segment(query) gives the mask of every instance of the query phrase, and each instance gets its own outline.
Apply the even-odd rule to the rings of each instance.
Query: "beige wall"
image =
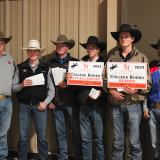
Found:
[[[21,50],[20,46],[27,47],[28,45],[28,41],[31,39],[36,39],[41,42],[41,46],[47,46],[47,50],[43,53],[42,58],[45,62],[53,56],[52,52],[55,50],[55,46],[50,42],[50,39],[56,40],[59,34],[64,34],[70,39],[74,39],[76,43],[75,47],[70,50],[71,55],[79,59],[86,55],[86,51],[78,43],[85,43],[90,35],[94,35],[99,37],[100,41],[107,42],[107,50],[100,54],[107,60],[107,53],[112,53],[114,49],[113,48],[117,46],[117,42],[110,36],[110,31],[115,31],[119,28],[120,24],[121,10],[121,2],[118,0],[5,0],[0,2],[0,30],[7,36],[13,35],[13,38],[9,44],[7,44],[5,49],[13,58],[16,64],[20,63],[25,60],[26,60],[27,56],[26,52]],[[19,137],[17,119],[17,101],[14,93],[13,98],[13,113],[11,127],[9,131],[8,140],[9,150],[17,151],[17,142]],[[53,123],[51,111],[49,109],[48,112],[47,138],[49,145],[49,152],[56,155],[56,143]],[[106,129],[105,133],[106,149],[106,159],[110,160],[110,156],[113,137],[112,132],[110,119],[109,114],[109,105],[107,105],[106,120]],[[32,122],[30,130],[29,141],[29,152],[37,153],[37,143],[34,124]],[[71,141],[71,135],[67,127],[68,147],[68,151],[70,155],[73,155],[73,149]]]

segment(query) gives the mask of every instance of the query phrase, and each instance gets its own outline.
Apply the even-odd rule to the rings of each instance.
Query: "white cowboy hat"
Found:
[[[47,48],[45,47],[40,48],[40,45],[38,41],[36,40],[30,40],[28,44],[28,48],[24,48],[20,47],[25,50],[32,49],[37,49],[41,51],[42,54],[45,50]]]

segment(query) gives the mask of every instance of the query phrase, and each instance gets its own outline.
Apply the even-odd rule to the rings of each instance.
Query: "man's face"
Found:
[[[4,39],[0,38],[0,53],[2,53],[2,51],[3,51],[5,46],[5,42]]]
[[[160,44],[158,47],[158,55],[160,58]]]
[[[61,56],[66,55],[69,48],[70,47],[66,44],[63,44],[60,43],[56,44],[56,51],[60,57]]]
[[[132,42],[134,41],[134,37],[131,37],[131,34],[128,32],[121,32],[119,35],[119,36],[118,40],[119,38],[119,42],[121,46],[122,47],[127,47],[132,46]]]
[[[87,52],[90,58],[94,58],[93,59],[98,57],[98,53],[100,50],[101,49],[96,46],[98,45],[92,44],[88,44],[87,47]]]
[[[37,49],[28,49],[27,52],[29,59],[29,60],[34,61],[38,60],[39,54],[40,56],[40,51]]]

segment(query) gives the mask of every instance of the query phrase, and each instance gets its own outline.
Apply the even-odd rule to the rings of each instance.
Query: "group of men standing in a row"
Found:
[[[150,70],[147,57],[142,53],[137,50],[135,45],[141,38],[141,33],[138,29],[133,29],[127,24],[122,24],[118,32],[111,32],[112,37],[119,42],[121,47],[110,56],[108,62],[134,62],[147,63],[147,89],[136,89],[126,86],[123,91],[119,91],[115,88],[107,88],[107,63],[105,66],[102,74],[103,80],[103,87],[85,86],[71,86],[67,85],[67,80],[71,79],[71,74],[67,72],[65,79],[56,86],[54,80],[51,69],[57,67],[68,69],[69,61],[79,61],[69,55],[68,50],[74,47],[75,43],[72,39],[68,40],[66,36],[60,35],[56,41],[51,41],[56,47],[56,52],[53,58],[46,63],[42,62],[38,57],[47,48],[43,47],[41,49],[38,40],[30,40],[27,48],[21,48],[27,51],[28,59],[15,67],[13,59],[4,50],[5,45],[10,41],[12,37],[6,38],[1,31],[0,34],[0,107],[0,159],[3,160],[8,155],[7,138],[7,133],[11,123],[12,107],[11,92],[17,92],[18,106],[18,120],[20,136],[18,143],[18,160],[27,160],[28,138],[30,125],[32,116],[35,125],[37,137],[39,159],[44,160],[48,159],[48,144],[46,140],[47,110],[47,105],[52,109],[57,143],[57,155],[59,160],[64,160],[68,159],[67,150],[66,127],[65,120],[67,115],[71,132],[72,132],[73,144],[76,160],[92,160],[92,128],[93,128],[96,151],[95,160],[105,160],[105,155],[104,132],[106,112],[105,111],[107,100],[110,100],[111,115],[114,138],[111,160],[123,160],[125,134],[124,125],[124,121],[126,124],[130,146],[130,159],[135,160],[142,160],[142,151],[139,136],[139,127],[141,120],[142,113],[141,106],[141,102],[144,102],[144,116],[147,120],[151,115],[150,122],[152,144],[156,152],[155,159],[160,160],[160,116],[159,112],[160,106],[160,74],[159,63],[154,64]],[[90,36],[86,43],[80,43],[81,46],[86,49],[88,54],[82,58],[82,61],[89,62],[104,62],[103,58],[97,54],[106,49],[106,43],[100,42],[96,36]],[[32,86],[32,80],[27,78],[38,74],[43,73],[45,84],[41,85]],[[98,89],[100,95],[95,99],[89,95],[92,88]],[[146,108],[147,95],[149,93],[149,101],[150,110]],[[154,47],[160,52],[159,41]]]

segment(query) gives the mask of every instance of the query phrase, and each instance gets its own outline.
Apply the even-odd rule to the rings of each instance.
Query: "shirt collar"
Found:
[[[38,62],[34,67],[31,65],[29,61],[28,62],[28,63],[31,68],[35,68],[38,67],[39,63],[39,60]]]
[[[95,59],[91,62],[96,62],[99,58],[99,57]],[[89,59],[86,61],[90,62]]]
[[[66,60],[68,53],[67,54],[63,59],[60,59],[57,55],[58,60],[61,64]]]
[[[126,62],[130,57],[132,50],[131,52],[127,54],[126,58],[123,56],[122,51],[121,49],[119,55],[120,53],[120,57],[122,57],[122,59]]]
[[[6,54],[4,50],[3,49],[1,57],[2,56],[6,55]]]

